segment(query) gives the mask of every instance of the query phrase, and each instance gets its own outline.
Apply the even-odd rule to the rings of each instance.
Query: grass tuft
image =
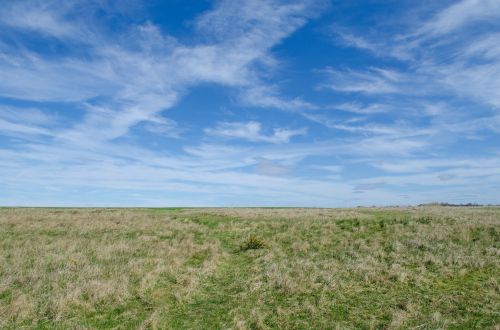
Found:
[[[244,252],[244,251],[261,249],[266,247],[264,240],[258,237],[254,234],[250,234],[249,236],[240,247],[240,249],[239,250]]]

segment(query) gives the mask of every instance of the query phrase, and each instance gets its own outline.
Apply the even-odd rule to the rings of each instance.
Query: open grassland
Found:
[[[129,328],[156,329],[265,329],[272,328],[295,329],[364,329],[379,328],[402,329],[500,329],[500,208],[420,207],[385,209],[134,209],[0,209],[0,329],[38,328],[44,329]]]

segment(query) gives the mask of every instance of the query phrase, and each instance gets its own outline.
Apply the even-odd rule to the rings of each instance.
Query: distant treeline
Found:
[[[472,207],[489,206],[493,206],[495,205],[487,204],[489,205],[474,203],[460,203],[462,204],[446,203],[435,202],[431,203],[427,203],[417,205],[419,206],[440,206],[459,207]]]

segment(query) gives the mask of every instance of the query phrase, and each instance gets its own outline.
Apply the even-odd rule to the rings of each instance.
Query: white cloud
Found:
[[[248,87],[241,92],[240,99],[245,104],[267,108],[274,108],[289,111],[302,111],[319,108],[317,106],[298,97],[291,99],[286,99],[280,96],[276,86],[272,86],[263,84]]]
[[[413,173],[432,172],[438,170],[457,168],[475,168],[479,169],[485,167],[490,168],[500,166],[500,160],[495,158],[462,159],[458,158],[415,158],[411,159],[405,159],[391,162],[383,161],[372,164],[374,166],[390,173]]]
[[[490,134],[499,132],[500,88],[500,61],[499,34],[500,2],[493,0],[462,0],[445,7],[419,24],[404,24],[408,29],[397,34],[375,33],[371,30],[359,36],[344,28],[332,29],[345,45],[355,47],[390,61],[393,65],[386,66],[383,73],[370,67],[356,70],[326,68],[329,80],[320,86],[338,92],[349,94],[357,93],[356,97],[363,97],[361,104],[351,103],[341,104],[331,108],[363,115],[358,123],[349,123],[344,120],[320,114],[306,114],[309,118],[330,127],[355,134],[378,134],[396,137],[412,130],[435,137],[441,146],[460,140],[479,140]],[[384,117],[384,110],[391,118]],[[363,117],[369,124],[363,124]],[[382,27],[380,31],[388,31]]]
[[[242,139],[254,142],[281,143],[288,143],[292,137],[300,135],[305,135],[307,131],[305,128],[297,129],[275,128],[274,127],[272,135],[266,135],[262,133],[262,128],[260,123],[255,121],[251,121],[247,122],[224,122],[220,123],[214,128],[207,128],[204,130],[207,135],[229,138],[233,138]]]
[[[182,133],[184,130],[180,128],[176,122],[170,119],[157,116],[150,119],[144,126],[145,129],[150,132],[159,135],[174,138],[180,138]]]
[[[276,163],[264,158],[258,158],[258,162],[255,166],[255,173],[263,175],[272,176],[282,176],[290,172],[290,167],[286,166]]]
[[[84,32],[84,27],[69,23],[64,16],[71,10],[73,10],[76,3],[75,1],[67,1],[63,2],[47,0],[49,1],[18,1],[4,4],[0,16],[0,24],[10,27],[25,29],[48,36],[52,36],[58,38],[63,38],[84,40],[88,34]]]
[[[463,0],[446,8],[430,19],[416,32],[417,35],[427,37],[434,37],[450,33],[474,23],[478,21],[491,20],[493,21],[500,16],[500,2],[497,0]]]
[[[433,65],[425,69],[429,72],[433,71],[444,86],[452,90],[457,94],[466,95],[483,103],[493,105],[500,110],[500,95],[498,92],[500,89],[500,60],[496,60],[488,63],[478,64],[454,63],[447,66],[441,66]]]
[[[345,103],[332,106],[333,109],[336,109],[357,114],[369,115],[373,114],[384,113],[394,110],[394,107],[390,105],[373,103],[374,104],[364,105],[359,103],[353,102]]]
[[[332,68],[328,68],[324,70],[328,77],[330,82],[322,85],[319,87],[331,89],[335,91],[353,93],[380,94],[398,93],[402,91],[401,85],[406,79],[402,74],[394,70],[378,68],[371,68],[365,71],[358,71],[348,70],[340,71]]]
[[[260,85],[259,70],[253,65],[258,62],[265,65],[273,63],[270,49],[305,23],[311,12],[312,4],[303,3],[287,4],[275,1],[255,1],[221,1],[212,9],[195,20],[196,26],[210,37],[207,42],[193,45],[183,45],[171,37],[162,35],[154,25],[149,23],[133,28],[121,35],[111,35],[93,24],[92,14],[98,7],[89,4],[80,14],[81,5],[76,1],[59,7],[56,3],[19,2],[9,6],[8,14],[0,15],[0,23],[22,31],[28,30],[50,35],[63,41],[76,40],[82,43],[74,48],[79,51],[54,59],[22,48],[9,48],[4,50],[0,63],[2,78],[0,82],[0,96],[34,101],[69,102],[86,102],[93,99],[100,100],[84,106],[87,112],[84,122],[59,135],[64,138],[85,140],[81,137],[109,140],[125,135],[130,128],[142,122],[153,122],[158,113],[175,105],[186,89],[196,84],[210,82],[238,88],[252,89]],[[238,25],[231,29],[231,36],[225,35],[226,19],[238,21]],[[286,139],[286,132],[277,132],[276,139]],[[36,21],[29,18],[39,12],[40,16]],[[78,20],[70,19],[78,10]]]
[[[39,109],[35,108],[24,108],[8,106],[0,106],[0,118],[13,122],[21,123],[26,124],[32,124],[42,126],[51,126],[57,123],[58,119],[56,116],[47,114]]]
[[[0,118],[0,135],[6,135],[10,136],[23,138],[40,135],[51,136],[53,135],[50,130],[30,125],[10,122],[6,120]]]
[[[486,59],[487,60],[497,60],[500,56],[500,43],[498,42],[500,39],[500,33],[496,32],[488,34],[482,38],[474,39],[472,43],[467,43],[464,49],[462,56],[466,59],[473,57]]]

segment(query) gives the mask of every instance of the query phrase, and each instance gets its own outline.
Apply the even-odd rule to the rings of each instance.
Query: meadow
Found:
[[[427,206],[402,208],[304,209],[283,208],[133,209],[0,208],[0,329],[326,329],[500,329],[500,208]]]

